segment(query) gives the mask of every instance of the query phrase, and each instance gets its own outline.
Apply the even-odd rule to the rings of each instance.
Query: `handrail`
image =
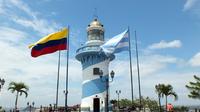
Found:
[[[76,53],[78,53],[86,51],[100,51],[100,49],[99,45],[88,45],[90,46],[85,46],[78,49],[77,49]]]

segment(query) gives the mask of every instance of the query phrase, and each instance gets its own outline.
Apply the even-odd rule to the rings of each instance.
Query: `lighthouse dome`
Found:
[[[87,44],[93,45],[96,44],[102,44],[104,40],[104,30],[103,25],[99,22],[101,21],[96,20],[98,19],[96,18],[88,25],[87,30],[87,35],[88,39]]]
[[[88,28],[93,27],[103,27],[103,25],[96,19],[94,19],[88,26]]]

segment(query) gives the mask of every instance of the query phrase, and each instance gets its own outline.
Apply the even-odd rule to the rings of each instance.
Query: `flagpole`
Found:
[[[130,34],[129,26],[128,28],[129,42],[129,59],[130,65],[129,63],[130,67],[130,71],[131,83],[131,94],[132,98],[131,102],[132,100],[132,106],[133,104],[134,97],[133,94],[133,81],[132,68],[132,62],[131,51],[131,47]]]
[[[58,66],[57,79],[57,84],[56,97],[56,106],[55,104],[56,108],[57,110],[58,104],[58,96],[59,86],[59,82],[60,68],[60,57],[61,51],[59,51],[58,62]]]
[[[140,76],[139,63],[138,53],[137,40],[137,34],[135,29],[135,43],[136,51],[137,65],[138,79],[139,93],[140,107],[140,111],[141,109],[141,103],[142,105],[141,96],[141,91],[140,80]]]
[[[70,27],[68,25],[68,29],[67,42],[66,46],[67,52],[67,57],[66,70],[66,83],[65,96],[65,112],[67,112],[68,108],[68,71],[69,57],[69,33],[70,29],[69,31]]]

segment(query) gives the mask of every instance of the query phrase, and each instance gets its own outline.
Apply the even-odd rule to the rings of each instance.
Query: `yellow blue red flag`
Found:
[[[32,48],[31,52],[31,56],[33,57],[37,57],[43,55],[53,53],[59,50],[65,50],[69,49],[67,48],[68,44],[67,46],[67,40],[68,30],[69,29],[65,28],[63,30],[50,34],[40,39],[40,40],[33,44],[29,45],[29,48]]]

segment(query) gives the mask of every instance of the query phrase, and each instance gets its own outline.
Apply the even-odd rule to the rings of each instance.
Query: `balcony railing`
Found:
[[[89,45],[91,46],[86,46],[79,48],[76,52],[76,54],[82,53],[82,52],[95,51],[100,51],[102,49],[98,46],[100,45]]]

